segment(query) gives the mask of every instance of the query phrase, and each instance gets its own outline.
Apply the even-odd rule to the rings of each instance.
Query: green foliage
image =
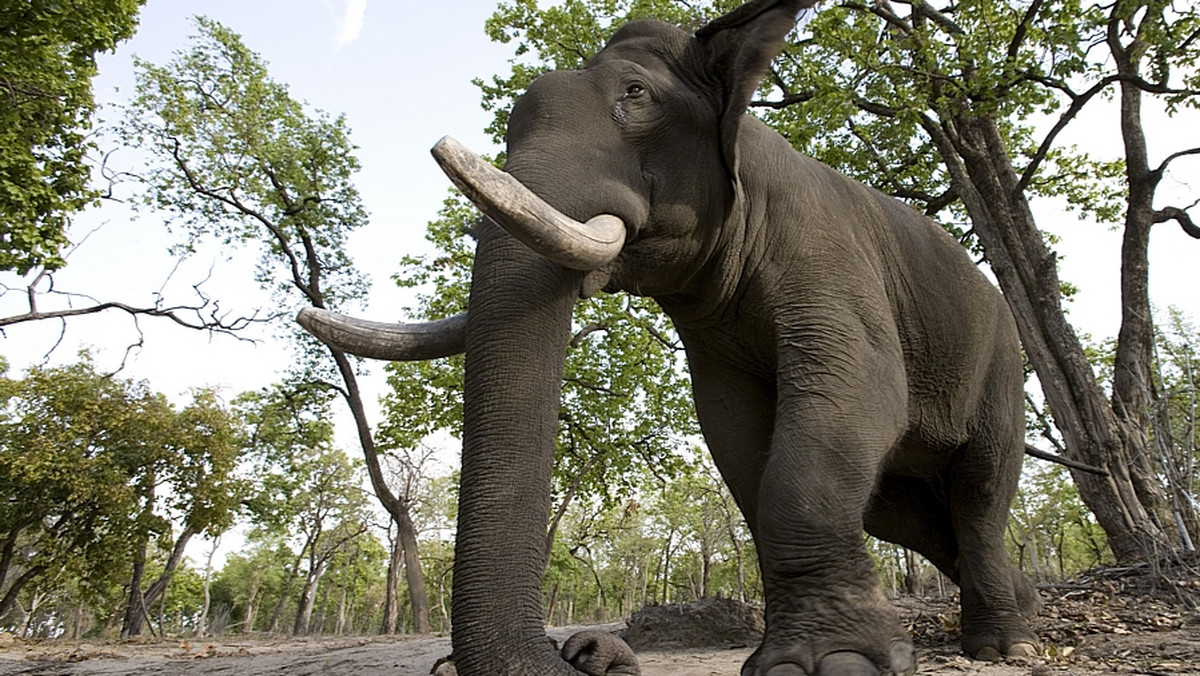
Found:
[[[1112,561],[1105,535],[1082,500],[1066,469],[1059,465],[1042,463],[1027,467],[1010,513],[1008,529],[1008,544],[1015,563],[1037,579],[1062,578]]]
[[[265,61],[244,45],[238,35],[216,22],[201,17],[196,19],[198,31],[189,50],[180,52],[165,67],[137,60],[137,91],[119,131],[125,143],[149,150],[154,162],[142,179],[145,187],[142,205],[174,214],[174,225],[185,235],[179,250],[190,251],[201,241],[209,237],[226,246],[257,248],[261,258],[255,279],[285,303],[298,288],[308,304],[333,307],[364,295],[366,284],[350,261],[345,246],[348,234],[368,221],[351,178],[359,167],[344,119],[311,110],[292,98],[285,86],[270,79]]]
[[[549,620],[558,625],[623,617],[649,603],[684,602],[715,596],[753,600],[762,598],[753,544],[732,500],[704,453],[687,453],[683,467],[668,481],[647,480],[630,499],[608,505],[594,496],[575,502],[561,523],[542,586]]]
[[[95,107],[91,82],[97,72],[95,54],[111,50],[134,33],[143,0],[77,0],[68,4],[46,0],[23,0],[0,5],[0,269],[23,274],[37,265],[53,270],[65,264],[60,254],[67,242],[65,230],[72,214],[96,200],[96,192],[87,186],[91,171],[84,156],[94,145],[87,136]]]
[[[240,454],[233,420],[211,391],[196,391],[190,404],[178,411],[145,383],[129,381],[97,372],[86,353],[77,364],[56,368],[34,367],[19,380],[3,379],[0,438],[0,537],[28,554],[1,562],[0,578],[11,586],[30,572],[40,595],[63,590],[79,604],[105,597],[128,571],[134,548],[148,540],[169,552],[175,523],[202,533],[219,533],[230,525],[243,487],[233,476]]]

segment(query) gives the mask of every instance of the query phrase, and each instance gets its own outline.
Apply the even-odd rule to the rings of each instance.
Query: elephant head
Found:
[[[1035,642],[1022,620],[1000,536],[1021,458],[1021,365],[1008,309],[955,241],[913,211],[794,152],[786,141],[744,112],[800,11],[816,0],[754,0],[692,33],[655,20],[629,22],[582,70],[545,73],[515,104],[509,120],[505,171],[496,170],[447,138],[433,152],[452,179],[488,216],[480,225],[467,314],[436,327],[386,327],[307,310],[300,321],[329,344],[369,357],[411,360],[466,350],[461,488],[454,574],[453,643],[460,674],[634,674],[638,665],[626,647],[607,636],[588,635],[569,642],[560,656],[544,636],[540,587],[564,357],[574,302],[601,289],[654,296],[671,316],[687,348],[702,431],[758,542],[767,599],[767,637],[743,674],[873,674],[913,670],[912,648],[879,594],[861,538],[862,528],[918,549],[964,586],[964,645],[969,652],[1022,653]]]

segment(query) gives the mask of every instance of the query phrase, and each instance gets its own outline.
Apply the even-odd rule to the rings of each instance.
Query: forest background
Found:
[[[96,2],[96,15],[117,36],[138,35],[101,60],[95,90],[101,105],[86,164],[100,204],[51,204],[67,229],[38,259],[6,259],[3,302],[6,403],[3,429],[4,548],[0,555],[0,624],[20,634],[48,636],[265,630],[303,634],[445,629],[452,556],[456,364],[382,367],[336,360],[290,325],[296,309],[315,302],[389,321],[401,315],[442,316],[461,307],[472,213],[453,198],[424,153],[440,135],[451,132],[478,150],[497,155],[506,102],[543,64],[576,65],[626,13],[659,14],[685,24],[713,9],[676,3],[463,3],[413,11],[354,0],[275,7],[210,2],[205,21],[192,21],[167,2]],[[581,308],[569,371],[545,596],[549,622],[618,618],[645,603],[710,596],[757,597],[753,548],[697,442],[676,338],[647,304],[611,296]],[[1059,148],[1079,144],[1090,156],[1066,154],[1041,176],[1034,205],[1069,293],[1069,319],[1083,334],[1096,374],[1105,379],[1121,314],[1122,139],[1113,80],[1055,140]],[[1194,319],[1200,308],[1191,278],[1196,243],[1174,219],[1164,218],[1151,241],[1150,285],[1157,312],[1156,393],[1170,403],[1178,456],[1154,465],[1155,479],[1196,509]],[[1061,467],[1030,462],[1009,532],[1014,559],[1035,576],[1061,575],[1112,559],[1104,534]],[[1133,3],[1127,27],[1159,11],[1173,29],[1155,38],[1176,50],[1153,66],[1175,68],[1157,93],[1166,101],[1144,111],[1155,164],[1173,156],[1156,206],[1191,206],[1200,128],[1194,115],[1196,8]],[[873,166],[871,139],[886,146],[887,136],[830,91],[772,119],[803,149],[886,190],[890,177]],[[1035,155],[1018,123],[1032,119],[1042,136],[1068,105],[1061,91],[1022,99],[1004,128],[1019,163]],[[971,221],[944,188],[951,178],[934,164],[904,167],[931,189],[911,198],[970,241]],[[874,542],[886,588],[941,583],[915,556]],[[188,79],[210,83],[209,94],[234,81],[225,118],[205,117],[205,106],[186,106]],[[1010,20],[1047,12],[1029,25],[1049,25],[1078,4],[977,4]],[[1031,386],[1031,443],[1064,446]],[[278,266],[290,250],[304,254],[305,233],[318,235],[305,269],[323,274],[321,286]],[[180,179],[181,157],[207,172],[211,189]],[[1055,61],[1099,59],[1102,44],[1079,51],[1059,45]],[[795,94],[782,71],[763,99],[780,102]],[[255,157],[276,173],[242,174],[232,158]],[[231,203],[222,188],[241,180],[254,203]],[[921,20],[913,5],[897,3],[896,25]],[[880,45],[889,35],[878,24],[862,33]],[[886,23],[885,2],[864,14]],[[117,300],[125,305],[62,319]],[[357,422],[344,403],[360,402]]]

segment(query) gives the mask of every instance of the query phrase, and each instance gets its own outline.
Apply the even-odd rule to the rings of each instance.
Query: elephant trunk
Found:
[[[468,314],[463,421],[463,455],[452,603],[454,657],[459,675],[578,675],[556,652],[544,633],[541,581],[546,561],[545,542],[564,358],[572,311],[583,274],[547,261],[485,219],[480,229]]]

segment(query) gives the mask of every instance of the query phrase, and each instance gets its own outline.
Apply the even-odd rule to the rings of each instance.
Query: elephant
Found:
[[[921,553],[961,588],[962,649],[973,658],[1035,655],[1040,645],[1026,621],[1037,605],[1037,594],[1009,562],[1002,538],[1024,450],[1023,368],[1015,324],[1005,300],[954,238],[914,209],[804,156],[747,109],[798,15],[816,0],[753,0],[691,33],[659,20],[639,20],[625,24],[581,70],[544,73],[514,104],[507,128],[507,161],[500,171],[447,137],[433,149],[441,166],[482,211],[467,312],[436,327],[387,325],[306,309],[300,323],[336,348],[377,359],[418,359],[465,351],[462,470],[452,606],[453,654],[460,675],[639,674],[636,659],[618,638],[596,633],[575,637],[559,653],[544,636],[540,589],[564,356],[575,301],[599,291],[652,296],[671,319],[684,346],[702,435],[756,542],[764,589],[766,626],[761,644],[745,663],[742,676],[911,674],[917,669],[914,647],[881,591],[862,535],[864,531]]]

